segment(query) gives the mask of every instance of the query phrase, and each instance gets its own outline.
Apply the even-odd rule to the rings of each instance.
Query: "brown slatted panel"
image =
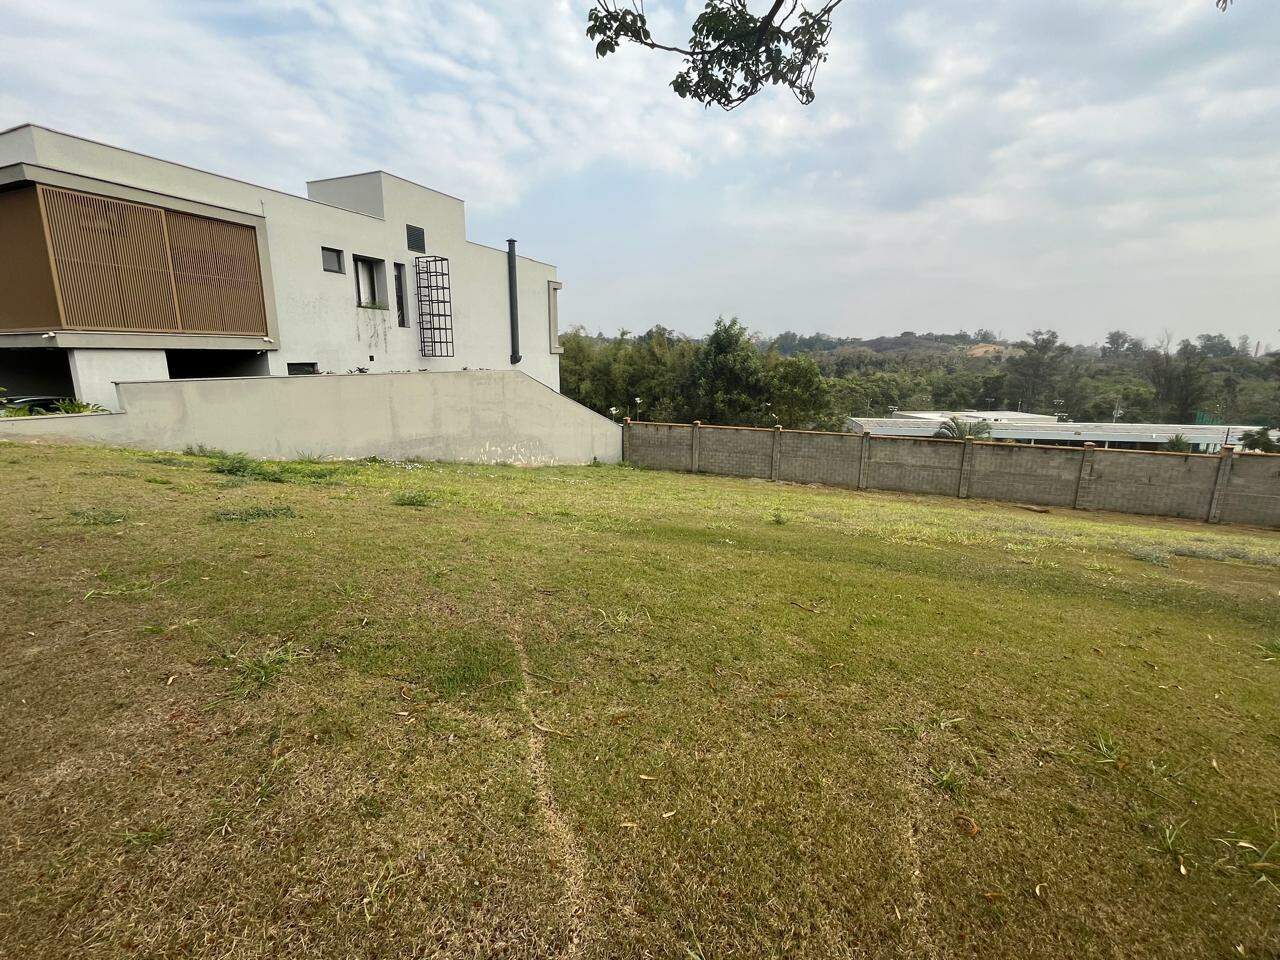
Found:
[[[205,333],[266,335],[267,329],[256,237],[253,227],[170,211],[166,214],[174,280],[184,331]]]
[[[41,186],[40,191],[47,219],[66,328],[78,329],[144,331],[176,331],[180,328],[170,278],[163,212],[157,208],[66,190]]]

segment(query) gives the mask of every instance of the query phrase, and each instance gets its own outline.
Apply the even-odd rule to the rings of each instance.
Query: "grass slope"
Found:
[[[1280,536],[1253,531],[678,475],[614,468],[521,469],[423,464],[260,464],[246,459],[0,444],[3,557],[0,696],[0,955],[20,957],[941,957],[1276,957],[1280,940]]]

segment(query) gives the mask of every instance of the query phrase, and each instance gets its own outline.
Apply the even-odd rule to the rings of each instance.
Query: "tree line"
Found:
[[[1011,409],[1050,414],[1074,421],[1213,423],[1268,425],[1280,424],[1280,354],[1258,355],[1249,338],[1210,333],[1175,343],[1167,336],[1153,342],[1116,330],[1098,345],[1069,345],[1053,330],[1036,330],[1018,342],[1001,341],[989,330],[943,334],[909,332],[870,340],[786,333],[770,340],[752,336],[738,320],[721,318],[707,337],[694,339],[658,325],[643,334],[593,335],[578,327],[562,337],[562,392],[602,414],[636,419],[842,430],[848,417],[886,416],[899,409]]]

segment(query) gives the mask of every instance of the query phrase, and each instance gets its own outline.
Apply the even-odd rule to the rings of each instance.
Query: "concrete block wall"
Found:
[[[682,424],[648,423],[633,423],[624,435],[625,457],[630,462],[652,468],[679,471],[690,471],[694,470],[692,445],[694,426]]]
[[[698,469],[703,472],[742,477],[770,478],[772,473],[774,430],[750,428],[715,427],[699,429]]]
[[[778,431],[779,454],[777,480],[857,488],[863,447],[862,439],[859,435],[800,431]]]
[[[1203,520],[1208,519],[1219,462],[1217,456],[1134,451],[1096,450],[1092,470],[1081,479],[1080,508]]]
[[[959,491],[959,483],[965,444],[959,441],[888,437],[873,437],[868,448],[863,487],[874,489],[956,496]]]
[[[1229,448],[1220,456],[1079,448],[730,427],[626,422],[624,461],[642,466],[867,489],[887,490],[1175,517],[1214,522],[1242,523],[1280,528],[1280,456],[1235,453]]]
[[[976,441],[972,445],[971,456],[973,461],[966,495],[970,497],[999,500],[1010,500],[1052,506],[1074,506],[1084,453],[1082,448],[1014,445]]]
[[[1280,455],[1250,455],[1231,458],[1229,474],[1223,486],[1222,500],[1218,519],[1222,522],[1248,524],[1280,528]]]

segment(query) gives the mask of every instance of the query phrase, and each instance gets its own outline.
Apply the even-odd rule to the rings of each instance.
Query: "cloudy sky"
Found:
[[[845,336],[987,327],[1013,337],[1035,327],[1055,327],[1072,341],[1087,342],[1118,326],[1152,337],[1216,331],[1280,342],[1280,8],[1276,0],[1239,0],[1227,15],[1205,0],[845,0],[811,107],[772,92],[729,114],[681,101],[667,88],[679,62],[637,49],[598,62],[584,33],[586,0],[274,0],[154,3],[147,0],[0,0],[0,128],[30,121],[298,193],[308,179],[380,167],[467,199],[472,239],[493,244],[516,235],[525,253],[560,265],[563,319],[605,332],[662,325],[703,333],[719,314],[736,315],[757,332],[824,331]],[[658,35],[682,41],[699,2],[648,0]]]

